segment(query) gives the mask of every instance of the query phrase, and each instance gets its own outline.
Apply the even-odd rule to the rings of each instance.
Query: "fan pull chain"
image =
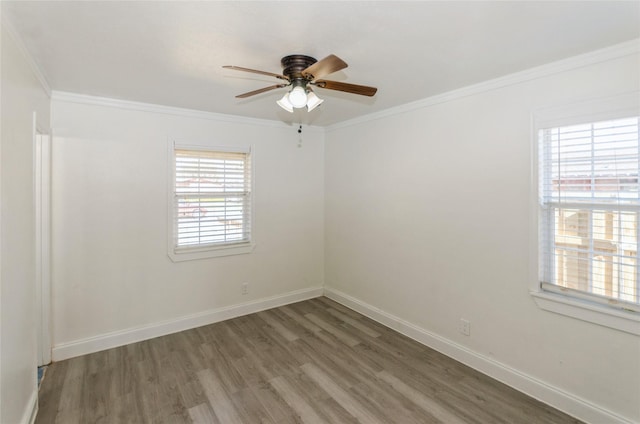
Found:
[[[298,135],[298,143],[297,147],[300,148],[302,147],[303,138],[302,137],[302,126],[300,123],[298,130],[297,129]]]

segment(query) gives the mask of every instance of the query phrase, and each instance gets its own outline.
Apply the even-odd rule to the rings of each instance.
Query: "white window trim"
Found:
[[[251,241],[247,242],[232,243],[223,245],[199,246],[187,248],[175,248],[174,243],[174,215],[175,211],[174,203],[175,165],[175,149],[229,152],[252,153],[254,149],[252,145],[244,145],[239,147],[221,146],[209,141],[193,141],[184,142],[174,139],[168,139],[168,168],[167,213],[168,231],[167,235],[168,247],[168,256],[174,262],[178,262],[251,253],[255,249],[254,234],[254,213],[255,209],[254,200],[254,159],[250,161],[251,171],[251,208],[250,213],[251,231]]]
[[[640,315],[637,313],[616,309],[578,298],[566,296],[546,291],[539,290],[530,292],[539,308],[543,310],[574,318],[636,335],[640,335]]]
[[[640,115],[640,92],[636,91],[606,98],[596,99],[565,106],[541,109],[534,111],[531,117],[530,155],[531,159],[530,186],[530,241],[529,292],[540,309],[632,334],[640,336],[640,313],[609,306],[584,299],[559,293],[543,290],[539,278],[539,236],[538,171],[538,130],[545,128],[605,120]]]

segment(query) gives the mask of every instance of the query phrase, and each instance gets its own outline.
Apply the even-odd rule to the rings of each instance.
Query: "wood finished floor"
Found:
[[[574,423],[578,421],[328,299],[322,297],[203,327],[55,363],[48,368],[40,390],[37,424],[108,423],[249,423],[446,423]]]

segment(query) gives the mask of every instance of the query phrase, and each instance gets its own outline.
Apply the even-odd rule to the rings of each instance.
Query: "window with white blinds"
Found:
[[[200,150],[190,150],[175,148],[174,153],[173,217],[173,248],[175,252],[214,249],[251,242],[251,168],[249,152],[239,152]]]
[[[561,293],[636,311],[640,310],[640,291],[638,283],[638,242],[640,238],[638,222],[640,207],[638,176],[640,168],[639,153],[639,117],[626,118],[539,130],[539,181],[541,273],[542,289]]]

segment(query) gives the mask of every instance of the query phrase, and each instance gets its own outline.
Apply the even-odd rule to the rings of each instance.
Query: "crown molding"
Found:
[[[326,132],[332,131],[409,112],[473,95],[478,94],[548,76],[586,66],[620,58],[634,54],[640,53],[640,38],[639,38],[605,48],[543,65],[461,88],[402,105],[348,120],[325,127]]]
[[[278,121],[245,117],[241,116],[217,113],[155,104],[88,95],[53,90],[51,96],[51,101],[57,101],[107,107],[120,109],[162,114],[221,122],[285,129],[290,129],[298,126],[298,124],[289,124]],[[324,132],[324,128],[316,126],[305,126],[305,131],[318,132]]]
[[[52,90],[45,76],[40,67],[27,48],[22,38],[17,31],[14,26],[5,13],[0,12],[0,22],[3,28],[6,29],[7,33],[14,42],[19,51],[28,64],[37,79],[49,97],[51,97]]]

